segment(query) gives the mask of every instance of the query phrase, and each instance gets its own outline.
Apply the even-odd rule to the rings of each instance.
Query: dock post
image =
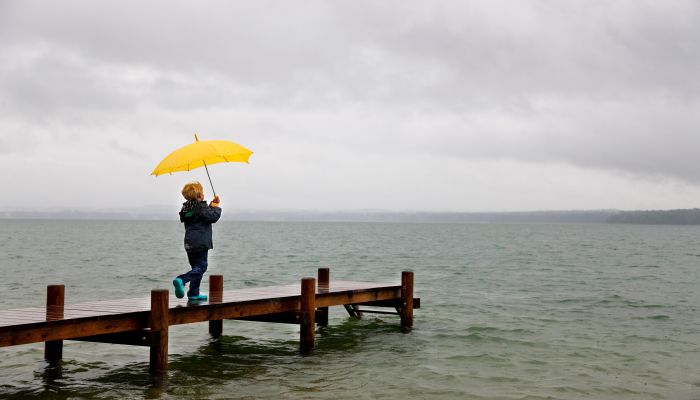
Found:
[[[316,284],[316,279],[308,277],[301,280],[300,316],[300,348],[302,352],[308,352],[312,350],[314,346],[315,334],[315,306]]]
[[[168,370],[168,338],[169,316],[169,291],[166,289],[155,289],[151,291],[151,308],[149,325],[151,332],[150,357],[150,370],[153,372],[162,372]]]
[[[330,285],[330,269],[326,267],[324,268],[318,268],[318,289],[320,293],[328,292]],[[328,326],[329,307],[323,307],[317,309],[317,321],[316,321],[319,326]]]
[[[400,311],[401,323],[402,328],[410,328],[413,324],[413,289],[414,275],[412,271],[403,271],[402,274],[401,297],[402,306]]]
[[[64,285],[49,285],[47,288],[46,321],[56,320],[60,320],[64,318],[64,307],[65,289]],[[46,360],[50,362],[58,361],[62,358],[63,340],[45,341],[45,352],[44,356]]]
[[[221,303],[223,300],[223,275],[211,275],[209,281],[210,288],[209,292],[209,303]],[[210,335],[214,338],[218,338],[222,334],[223,330],[223,320],[209,320],[209,331]]]

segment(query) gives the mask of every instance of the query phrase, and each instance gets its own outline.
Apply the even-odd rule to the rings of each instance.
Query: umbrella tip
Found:
[[[195,141],[199,141],[197,134],[196,133],[194,134],[195,140]]]

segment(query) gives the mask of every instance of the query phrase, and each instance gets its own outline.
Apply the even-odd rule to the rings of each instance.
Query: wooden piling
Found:
[[[209,293],[209,304],[215,304],[213,303],[220,304],[223,300],[223,275],[211,275],[209,281],[210,288]],[[218,338],[222,334],[223,330],[223,320],[220,319],[216,320],[209,320],[209,331],[210,335],[214,338]]]
[[[400,311],[401,323],[402,328],[410,328],[413,324],[413,289],[414,275],[412,271],[402,271],[401,298],[401,307]]]
[[[330,281],[330,269],[326,267],[324,268],[318,268],[318,289],[319,293],[326,293],[329,291]],[[316,321],[319,326],[328,326],[328,319],[329,307],[322,307],[318,309],[316,315]]]
[[[165,289],[156,289],[151,291],[151,308],[149,325],[151,332],[150,359],[150,368],[152,372],[160,372],[168,370],[168,338],[169,316],[169,291]]]
[[[300,314],[300,348],[302,352],[309,352],[314,348],[315,332],[315,308],[316,286],[316,279],[308,277],[301,280]]]
[[[48,285],[47,290],[46,315],[46,321],[61,320],[64,318],[64,307],[65,289],[64,285]],[[45,359],[50,362],[59,361],[62,357],[63,341],[61,340],[45,341]]]

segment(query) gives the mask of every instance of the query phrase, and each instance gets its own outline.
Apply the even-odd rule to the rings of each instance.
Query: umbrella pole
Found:
[[[214,196],[216,196],[216,194],[215,190],[213,186],[213,184],[210,177],[206,163],[205,161],[204,163],[205,169],[212,188],[212,193],[213,191]]]

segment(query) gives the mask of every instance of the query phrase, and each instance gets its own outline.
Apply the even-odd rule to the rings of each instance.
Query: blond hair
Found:
[[[189,201],[194,200],[198,200],[203,194],[203,187],[199,182],[195,181],[194,182],[190,182],[185,185],[182,190],[182,194],[185,199]]]

